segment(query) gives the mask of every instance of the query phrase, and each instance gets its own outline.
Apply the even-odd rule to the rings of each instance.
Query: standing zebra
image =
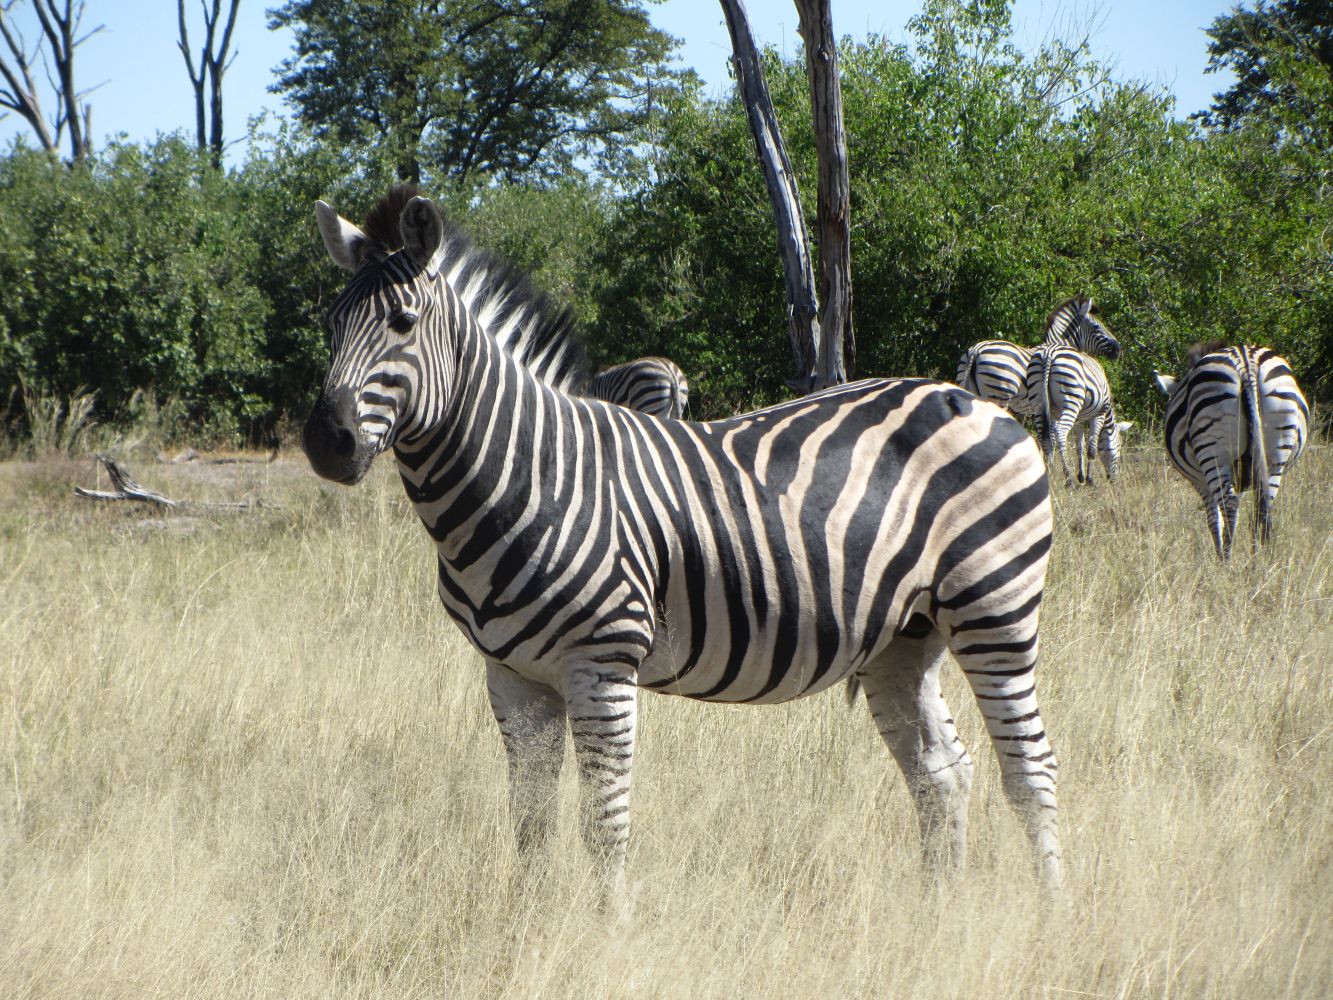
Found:
[[[1257,499],[1255,529],[1266,542],[1272,528],[1272,507],[1285,471],[1303,450],[1308,427],[1309,409],[1287,362],[1268,347],[1230,346],[1217,342],[1192,347],[1186,372],[1180,380],[1155,372],[1159,387],[1168,395],[1164,441],[1170,460],[1203,498],[1216,551],[1225,560],[1230,554],[1239,514],[1239,495],[1254,485]]]
[[[1002,770],[1004,791],[1022,817],[1045,881],[1061,882],[1055,758],[1040,718],[1034,685],[1038,616],[1051,537],[1049,490],[1041,458],[1029,435],[1004,411],[946,384],[918,379],[864,381],[712,424],[664,421],[566,392],[582,383],[569,322],[513,275],[445,224],[432,201],[394,189],[362,230],[318,202],[317,220],[332,260],[353,274],[329,312],[332,361],[303,434],[303,447],[318,475],[356,484],[379,453],[392,448],[406,492],[437,548],[439,596],[445,608],[486,661],[489,695],[510,763],[510,811],[521,854],[528,859],[550,831],[567,720],[581,777],[581,833],[598,860],[607,902],[622,902],[638,687],[710,701],[774,704],[826,689],[856,673],[877,724],[912,790],[926,855],[961,864],[973,765],[941,694],[939,676],[946,649],[960,662],[985,719]]]
[[[651,356],[610,367],[594,376],[589,385],[587,396],[621,405],[652,415],[681,419],[688,405],[689,385],[684,372],[668,358]]]
[[[1121,424],[1116,420],[1109,385],[1101,365],[1093,358],[1073,348],[1042,345],[1034,350],[1025,375],[1026,412],[1035,413],[1043,454],[1049,466],[1054,452],[1058,451],[1067,485],[1073,483],[1066,449],[1071,432],[1078,431],[1078,481],[1092,484],[1092,460],[1099,455],[1111,483],[1118,477]]]
[[[956,383],[976,395],[1007,407],[1018,414],[1031,415],[1030,402],[1025,392],[1025,376],[1032,357],[1032,350],[1004,340],[985,340],[974,345],[961,357],[956,374]],[[1071,346],[1091,356],[1103,356],[1113,360],[1119,356],[1120,344],[1101,321],[1099,311],[1090,298],[1081,295],[1065,300],[1048,315],[1042,346]]]

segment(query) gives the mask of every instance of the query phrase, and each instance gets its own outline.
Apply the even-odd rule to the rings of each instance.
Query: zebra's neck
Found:
[[[571,401],[536,377],[486,333],[447,283],[442,280],[442,304],[447,303],[440,344],[433,345],[454,362],[440,366],[431,374],[443,380],[438,414],[411,439],[395,445],[395,454],[404,488],[445,560],[465,559],[468,540],[503,529],[508,512],[495,509],[496,497],[533,496],[536,460],[555,461],[560,449],[540,447],[553,422],[554,411]]]

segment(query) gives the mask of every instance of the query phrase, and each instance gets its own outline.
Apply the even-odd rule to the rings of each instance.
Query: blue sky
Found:
[[[1102,0],[1096,3],[1065,0],[1016,0],[1014,14],[1017,42],[1025,49],[1035,48],[1045,37],[1074,34],[1070,26],[1094,24],[1093,48],[1098,58],[1115,63],[1118,77],[1161,84],[1175,93],[1180,116],[1207,106],[1213,93],[1226,86],[1224,78],[1206,75],[1206,25],[1233,7],[1231,0]],[[76,73],[80,88],[97,87],[89,96],[96,146],[109,134],[125,133],[131,140],[149,139],[159,132],[193,128],[193,97],[177,45],[176,5],[169,0],[88,0],[84,28],[105,23],[106,30],[88,40],[77,52]],[[278,0],[242,0],[235,42],[236,59],[224,80],[224,106],[227,140],[244,137],[246,118],[267,109],[280,114],[285,109],[279,96],[266,91],[274,78],[272,71],[291,50],[291,35],[267,30],[265,11]],[[717,0],[667,0],[647,5],[654,23],[682,40],[681,60],[695,68],[714,94],[727,87],[730,43]],[[839,36],[878,33],[896,41],[906,40],[906,22],[921,9],[921,0],[833,0],[834,27]],[[757,40],[793,53],[799,48],[795,7],[787,0],[750,0],[747,7]],[[0,120],[0,143],[29,128],[14,114]],[[186,5],[197,16],[197,3]]]

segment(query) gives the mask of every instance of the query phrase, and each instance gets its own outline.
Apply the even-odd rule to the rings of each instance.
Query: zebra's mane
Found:
[[[560,390],[576,393],[584,390],[588,381],[585,345],[569,306],[562,306],[534,286],[525,273],[493,253],[475,245],[470,236],[446,218],[440,252],[440,272],[481,328],[502,348],[540,380]],[[388,254],[402,249],[405,244],[400,221],[403,207],[421,192],[413,185],[395,185],[368,213],[362,230]]]
[[[1068,329],[1078,311],[1089,301],[1087,296],[1080,294],[1071,297],[1055,307],[1047,317],[1046,326],[1048,336],[1052,334],[1062,337]],[[1089,312],[1095,316],[1098,312],[1095,304],[1090,307]]]
[[[1187,357],[1187,369],[1192,367],[1203,357],[1226,349],[1231,345],[1226,339],[1214,339],[1204,342],[1197,342],[1190,346]]]

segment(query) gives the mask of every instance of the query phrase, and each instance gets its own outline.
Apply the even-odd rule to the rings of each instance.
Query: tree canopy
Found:
[[[290,27],[295,33],[295,54],[281,65],[274,90],[285,94],[314,134],[341,142],[377,141],[392,151],[401,180],[459,183],[484,175],[505,179],[560,176],[582,157],[597,163],[622,156],[635,131],[669,91],[678,88],[693,75],[667,66],[676,39],[652,27],[643,6],[634,0],[289,0],[269,13],[271,27]]]

